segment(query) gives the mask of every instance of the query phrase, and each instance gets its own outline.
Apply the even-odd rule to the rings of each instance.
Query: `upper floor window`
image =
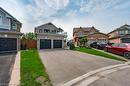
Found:
[[[12,24],[12,29],[17,29],[17,24],[15,23]]]
[[[52,33],[56,33],[56,30],[52,30]]]
[[[39,29],[39,33],[42,33],[42,29]]]
[[[51,31],[47,29],[44,29],[45,34],[46,33],[49,33]]]
[[[124,35],[125,34],[125,30],[122,30],[118,32],[120,36],[121,35]]]
[[[78,32],[78,36],[83,36],[83,32]]]

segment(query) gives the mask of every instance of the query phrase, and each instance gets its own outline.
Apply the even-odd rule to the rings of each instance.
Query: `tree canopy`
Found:
[[[79,37],[80,46],[87,46],[88,39],[86,38],[88,37],[81,37],[80,39]]]
[[[27,39],[32,40],[36,40],[36,35],[34,33],[30,32],[25,34],[22,36],[22,39]]]

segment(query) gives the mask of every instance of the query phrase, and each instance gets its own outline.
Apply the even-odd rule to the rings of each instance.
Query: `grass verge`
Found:
[[[40,86],[45,84],[45,86],[51,86],[51,85],[48,75],[45,70],[45,68],[42,63],[39,57],[39,55],[37,51],[38,50],[28,50],[24,51],[21,51],[21,86]],[[41,77],[43,78],[38,78]]]
[[[121,61],[127,61],[125,60],[112,55],[99,51],[95,50],[91,48],[76,48],[75,50],[82,52],[85,52],[86,53],[95,55],[100,56],[107,58],[116,60]]]

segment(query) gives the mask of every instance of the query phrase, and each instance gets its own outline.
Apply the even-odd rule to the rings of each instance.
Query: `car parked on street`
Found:
[[[108,52],[114,53],[115,54],[122,55],[127,58],[130,58],[130,43],[114,43],[116,44],[108,45],[106,46],[104,50]]]
[[[104,50],[104,49],[107,45],[107,43],[102,43],[94,42],[90,44],[90,48],[91,47],[98,49]]]

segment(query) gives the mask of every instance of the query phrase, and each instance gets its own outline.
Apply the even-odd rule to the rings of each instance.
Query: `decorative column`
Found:
[[[20,49],[20,44],[21,46],[20,41],[20,37],[18,37],[17,40],[17,51],[21,50]]]
[[[40,50],[40,39],[37,39],[37,49]]]
[[[51,49],[53,49],[53,39],[51,39]]]
[[[62,41],[62,48],[64,48],[64,38]]]

